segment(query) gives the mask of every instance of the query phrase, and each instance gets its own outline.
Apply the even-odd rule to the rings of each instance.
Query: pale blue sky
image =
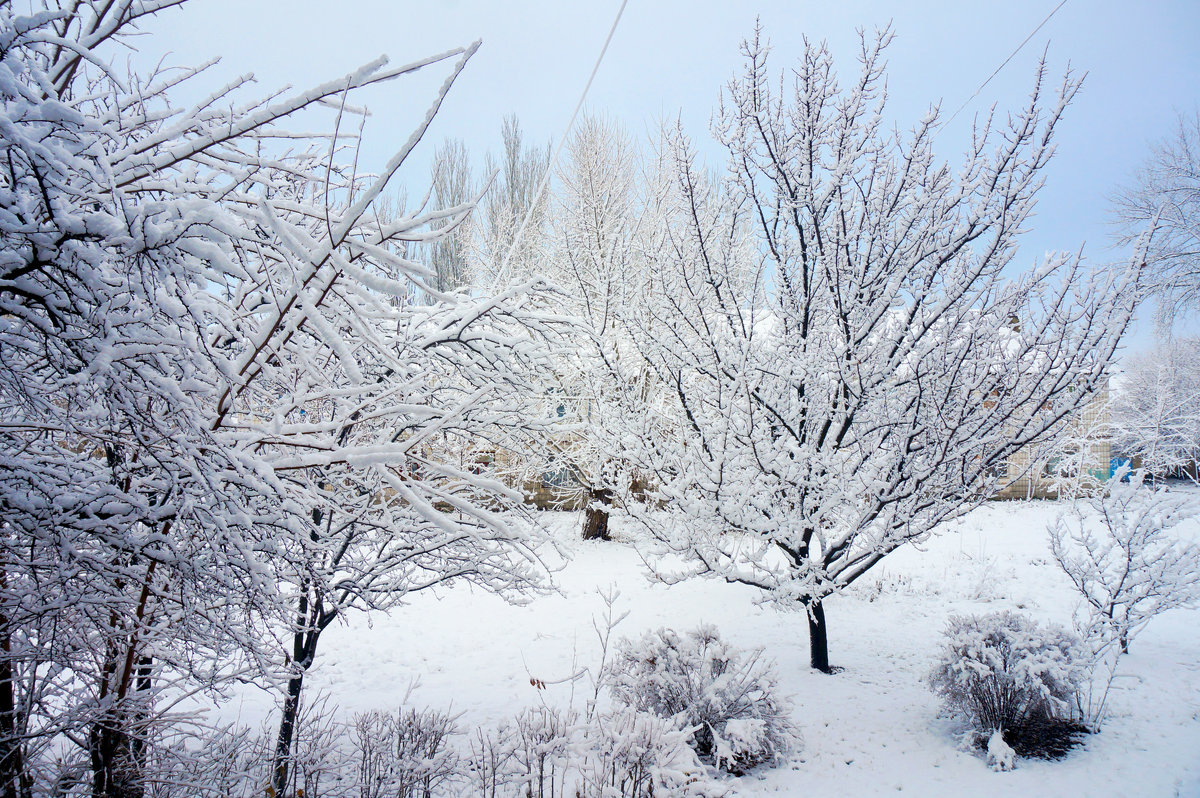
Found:
[[[197,0],[152,22],[138,45],[146,55],[172,51],[171,62],[191,64],[219,55],[224,61],[204,86],[210,89],[231,75],[254,72],[263,91],[288,83],[301,88],[336,77],[383,53],[398,64],[482,38],[484,44],[460,79],[405,178],[411,195],[423,192],[430,154],[446,135],[464,139],[478,164],[487,149],[498,149],[500,120],[515,112],[531,140],[544,142],[561,136],[620,3],[451,0],[420,2],[277,0]],[[828,40],[845,79],[856,72],[856,28],[872,29],[892,22],[897,37],[888,54],[892,116],[905,129],[933,102],[940,100],[947,115],[955,111],[1057,4],[1058,0],[888,2],[869,0],[743,3],[630,0],[589,97],[588,107],[616,115],[636,134],[651,129],[658,118],[678,116],[701,146],[720,88],[740,66],[738,44],[759,17],[774,46],[774,66],[787,67],[802,45],[802,37]],[[1107,198],[1143,161],[1150,143],[1170,132],[1177,112],[1196,109],[1200,84],[1200,1],[1127,3],[1111,0],[1070,0],[938,138],[939,156],[956,163],[967,140],[972,116],[994,103],[1002,110],[1018,107],[1029,92],[1038,55],[1049,45],[1049,72],[1054,84],[1068,65],[1089,75],[1060,129],[1059,150],[1031,230],[1018,258],[1028,264],[1048,249],[1079,249],[1096,261],[1108,260]],[[446,71],[376,89],[366,98],[374,116],[368,124],[368,165],[379,166],[407,136]],[[714,147],[701,147],[714,164],[722,157]]]

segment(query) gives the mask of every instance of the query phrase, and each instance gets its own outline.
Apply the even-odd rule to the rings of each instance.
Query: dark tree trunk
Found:
[[[612,540],[608,529],[609,513],[606,508],[612,504],[613,492],[608,489],[589,489],[589,502],[586,509],[582,536],[583,540]]]
[[[273,798],[285,798],[294,746],[304,679],[307,670],[313,664],[320,634],[338,615],[337,610],[325,613],[319,593],[314,592],[310,595],[313,585],[304,579],[299,593],[296,618],[297,626],[293,636],[292,663],[296,670],[288,681],[272,766],[271,785],[267,794]],[[314,530],[309,536],[315,543],[320,539],[316,530],[320,528],[324,514],[321,508],[313,508],[312,515]]]
[[[12,662],[11,638],[8,617],[0,614],[0,677],[0,797],[5,798],[32,798],[32,780],[27,768],[24,743],[21,737],[24,725],[18,717],[16,680]],[[0,588],[7,588],[7,576],[5,571],[0,567]]]
[[[102,709],[92,724],[88,734],[88,745],[92,776],[92,798],[144,798],[146,791],[144,768],[149,721],[153,663],[151,658],[139,655],[143,644],[139,635],[149,625],[150,603],[158,560],[152,560],[146,566],[135,611],[131,618],[124,619],[114,610],[109,619],[110,636],[105,645],[105,658],[101,669],[98,696]],[[123,462],[124,457],[119,448],[105,447],[110,466]],[[171,533],[171,520],[166,520],[161,527],[161,535],[166,539]],[[113,584],[119,591],[127,586],[123,578]],[[130,490],[130,476],[124,479],[124,491]],[[130,566],[136,565],[138,557],[133,557],[126,562]],[[135,452],[130,461],[135,463],[138,456]]]
[[[318,641],[322,630],[336,617],[336,613],[331,613],[326,616],[321,613],[317,604],[313,603],[313,611],[310,617],[310,603],[307,595],[301,594],[297,613],[302,629],[293,634],[293,661],[296,671],[288,681],[272,768],[271,795],[277,798],[285,798],[295,739],[305,674],[314,661]]]
[[[3,798],[28,798],[31,792],[31,786],[25,763],[24,746],[19,736],[16,714],[16,703],[11,662],[6,657],[0,664],[0,778]]]
[[[131,750],[133,762],[139,772],[145,773],[147,762],[151,691],[153,687],[153,675],[154,665],[152,657],[139,657],[134,688],[136,699],[132,706],[133,721],[131,728],[132,737]]]
[[[822,602],[818,601],[807,602],[806,608],[808,617],[810,638],[810,655],[812,668],[825,673],[834,673],[829,663],[826,622]]]
[[[106,643],[106,655],[101,668],[99,699],[104,708],[91,724],[88,736],[88,746],[92,777],[92,798],[140,798],[145,792],[141,789],[140,774],[135,771],[129,720],[121,686],[120,664],[128,655],[114,639]],[[111,622],[115,628],[117,624],[115,615]]]
[[[17,712],[16,688],[11,660],[11,647],[7,632],[0,643],[3,652],[0,656],[0,781],[0,795],[4,798],[30,798],[32,791],[32,783],[25,759],[25,749],[20,733],[21,725],[18,721]]]
[[[283,798],[288,780],[292,751],[305,671],[301,671],[289,680],[278,734],[272,774],[272,796]]]
[[[145,792],[144,780],[134,752],[134,735],[130,727],[130,720],[124,712],[116,709],[107,711],[93,724],[89,737],[89,743],[93,777],[92,792],[93,798],[144,798]]]

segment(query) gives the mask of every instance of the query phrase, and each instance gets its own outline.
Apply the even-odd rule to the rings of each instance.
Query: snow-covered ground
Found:
[[[777,663],[782,691],[791,695],[803,742],[785,765],[730,781],[730,795],[925,796],[1200,796],[1200,610],[1175,610],[1155,619],[1135,641],[1114,685],[1109,718],[1103,730],[1061,762],[1022,761],[1014,772],[992,773],[978,754],[959,750],[959,726],[939,714],[939,703],[924,684],[948,615],[1008,608],[1024,611],[1037,619],[1068,624],[1075,602],[1070,587],[1049,556],[1045,527],[1063,507],[1056,502],[1008,502],[985,505],[922,547],[896,551],[849,593],[827,602],[831,660],[845,670],[831,676],[810,670],[805,616],[758,603],[754,589],[715,581],[694,581],[669,587],[649,582],[633,544],[640,533],[619,516],[612,523],[622,542],[587,543],[577,540],[579,520],[574,513],[544,513],[543,521],[563,543],[571,562],[555,576],[561,592],[519,607],[466,587],[418,596],[390,617],[357,618],[326,633],[306,690],[322,691],[346,712],[395,708],[413,677],[420,679],[411,703],[463,712],[462,725],[494,724],[540,702],[581,705],[589,685],[562,683],[539,691],[530,678],[552,682],[596,661],[600,651],[592,624],[606,608],[596,588],[619,587],[618,609],[630,612],[614,634],[631,637],[662,625],[685,631],[704,621],[716,625],[725,639],[742,647],[761,647]],[[249,694],[228,711],[240,711],[243,721],[256,722],[270,705],[269,697]]]

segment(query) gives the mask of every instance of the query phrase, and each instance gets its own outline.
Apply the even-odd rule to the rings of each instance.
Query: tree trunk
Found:
[[[827,636],[827,630],[822,601],[812,601],[806,603],[807,614],[809,623],[810,641],[810,655],[812,668],[825,673],[834,673],[829,663]]]
[[[269,794],[275,798],[283,798],[288,780],[292,751],[305,671],[303,670],[289,680],[277,740],[272,773],[272,790]]]
[[[93,724],[89,737],[89,744],[93,775],[92,798],[144,798],[145,792],[144,780],[134,752],[134,734],[130,728],[130,721],[125,712],[114,708],[105,712]]]
[[[0,627],[3,631],[0,637],[0,797],[5,798],[30,798],[32,794],[32,780],[27,768],[24,743],[21,738],[24,725],[18,717],[17,700],[17,688],[12,660],[11,640],[8,617],[0,614]],[[5,571],[0,567],[0,588],[7,589],[7,576]]]
[[[157,563],[156,559],[147,566],[132,623],[132,634],[120,630],[125,626],[115,612],[109,617],[113,636],[106,645],[107,655],[102,668],[99,697],[105,707],[94,723],[89,734],[89,748],[93,777],[92,798],[143,798],[146,794],[144,771],[152,681],[153,659],[138,654],[141,644],[139,634],[148,624],[148,610]],[[171,524],[168,520],[161,529],[164,536],[170,533]]]
[[[91,724],[88,735],[88,748],[92,777],[92,798],[142,798],[144,791],[140,770],[136,766],[133,750],[133,735],[124,686],[128,671],[122,672],[120,664],[134,655],[135,640],[124,640],[119,643],[115,640],[118,623],[115,613],[110,620],[115,636],[106,642],[106,652],[99,676],[99,700],[103,708]]]
[[[289,679],[280,724],[272,767],[271,787],[267,790],[270,798],[285,798],[297,724],[304,678],[308,668],[313,664],[318,641],[322,630],[337,616],[336,611],[326,616],[322,611],[320,597],[316,596],[310,601],[311,584],[306,579],[299,594],[296,619],[297,629],[293,635],[292,663],[296,668],[294,675]],[[324,512],[319,508],[313,508],[312,513],[314,529],[319,528]],[[315,543],[318,539],[315,531],[309,534]]]
[[[313,664],[320,633],[337,614],[332,614],[322,622],[318,623],[316,618],[308,618],[309,601],[307,596],[301,595],[299,606],[299,619],[308,626],[307,630],[294,632],[293,641],[293,664],[298,668],[288,682],[272,767],[271,795],[275,798],[284,798],[288,782],[290,764],[292,760],[304,678],[308,668]]]
[[[608,530],[609,514],[607,507],[611,505],[613,493],[610,489],[589,489],[589,502],[585,512],[585,517],[582,538],[586,540],[612,540]]]
[[[24,743],[21,739],[16,703],[16,690],[12,665],[9,656],[8,636],[5,634],[3,658],[0,662],[0,779],[3,798],[29,798],[32,792],[32,781],[27,769]]]
[[[25,761],[24,746],[18,731],[15,689],[12,664],[8,658],[9,650],[7,634],[4,639],[4,657],[0,662],[0,783],[0,795],[4,798],[27,798],[31,793],[31,784]]]
[[[154,661],[152,657],[144,656],[139,658],[134,687],[135,695],[132,710],[132,721],[130,728],[132,734],[131,751],[133,762],[139,772],[144,773],[147,765],[148,743],[150,720],[150,705],[153,682]]]

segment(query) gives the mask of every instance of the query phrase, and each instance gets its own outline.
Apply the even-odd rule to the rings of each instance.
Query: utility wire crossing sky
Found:
[[[499,151],[501,120],[516,113],[528,141],[559,144],[586,84],[586,109],[611,114],[638,136],[649,137],[660,122],[680,122],[712,166],[721,167],[723,156],[706,129],[724,84],[741,68],[740,41],[752,34],[757,20],[772,45],[771,66],[777,71],[790,67],[806,41],[828,41],[844,83],[858,70],[859,36],[890,25],[897,36],[888,51],[889,117],[903,134],[935,104],[946,119],[938,131],[937,152],[954,167],[968,146],[973,122],[994,107],[1001,117],[1027,100],[1042,51],[1047,54],[1047,86],[1054,86],[1067,70],[1087,74],[1082,88],[1058,129],[1058,149],[1017,264],[1028,267],[1050,250],[1083,251],[1088,260],[1101,265],[1123,254],[1110,249],[1109,199],[1120,185],[1129,182],[1155,142],[1170,134],[1179,114],[1196,110],[1200,59],[1194,36],[1200,29],[1200,3],[1178,0],[1133,5],[1115,0],[1024,0],[985,4],[935,0],[898,4],[875,0],[849,0],[837,4],[780,0],[745,3],[627,0],[598,3],[462,0],[421,3],[346,0],[335,8],[316,0],[289,2],[284,14],[272,0],[210,0],[165,12],[151,22],[134,58],[144,64],[171,50],[167,63],[195,65],[218,55],[224,60],[201,82],[209,90],[237,75],[255,72],[262,93],[288,84],[301,89],[340,76],[385,52],[396,65],[482,39],[484,44],[457,82],[403,178],[411,196],[424,194],[432,153],[446,136],[462,139],[478,167],[487,151]],[[410,133],[445,74],[430,72],[366,95],[372,115],[366,127],[365,167],[378,169]],[[1133,339],[1135,348],[1149,342],[1148,320]],[[592,81],[588,78],[609,35],[612,40]]]

